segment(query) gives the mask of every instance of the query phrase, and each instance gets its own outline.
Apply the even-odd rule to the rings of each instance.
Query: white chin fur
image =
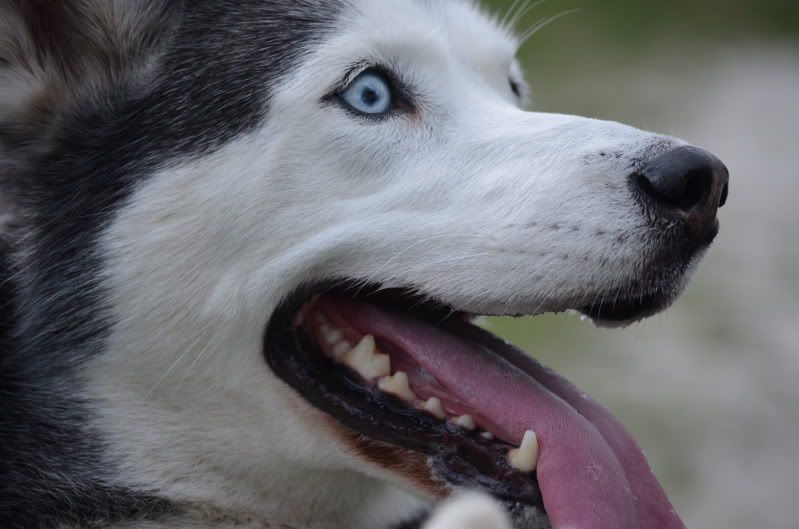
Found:
[[[468,493],[456,497],[443,504],[425,525],[423,529],[511,529],[511,524],[508,516],[500,505],[490,498],[481,494],[473,493]]]

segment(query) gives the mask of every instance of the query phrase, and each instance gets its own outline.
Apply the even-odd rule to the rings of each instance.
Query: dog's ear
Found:
[[[5,181],[26,162],[47,152],[49,141],[66,115],[84,100],[93,98],[100,105],[110,88],[133,82],[142,82],[175,21],[181,2],[173,0],[1,0],[0,5],[0,175]]]

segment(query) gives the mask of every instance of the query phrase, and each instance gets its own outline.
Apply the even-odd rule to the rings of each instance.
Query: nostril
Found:
[[[636,177],[639,188],[652,200],[670,209],[684,211],[703,210],[710,206],[717,208],[722,200],[717,168],[724,165],[707,151],[692,147],[681,147],[668,152],[649,162]]]
[[[720,199],[719,204],[719,208],[723,207],[726,203],[728,198],[729,190],[729,183],[726,183],[723,188]]]
[[[712,186],[712,171],[697,170],[686,175],[686,180],[685,189],[681,197],[676,197],[673,201],[673,206],[683,210],[688,210],[707,201],[707,197]]]

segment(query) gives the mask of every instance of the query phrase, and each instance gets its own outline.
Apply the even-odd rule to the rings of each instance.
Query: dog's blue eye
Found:
[[[340,94],[342,101],[353,110],[359,113],[371,115],[378,115],[385,114],[392,110],[393,104],[393,96],[390,82],[385,76],[374,70],[367,70],[355,78]]]

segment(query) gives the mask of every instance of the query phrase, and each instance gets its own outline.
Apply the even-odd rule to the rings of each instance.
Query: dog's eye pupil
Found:
[[[388,114],[394,107],[392,86],[388,78],[377,70],[369,69],[359,75],[345,88],[339,94],[339,98],[348,109],[358,114],[377,116]]]
[[[365,88],[363,92],[362,99],[366,104],[371,106],[375,104],[379,98],[379,95],[375,91],[370,88]]]

